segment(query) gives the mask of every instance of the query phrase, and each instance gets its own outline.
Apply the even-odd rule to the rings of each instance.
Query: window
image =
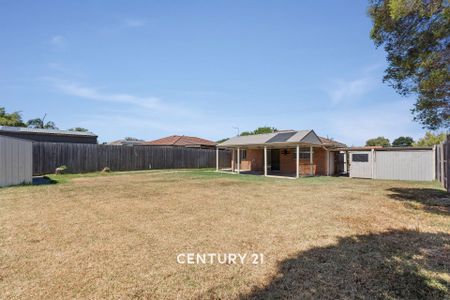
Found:
[[[368,154],[352,154],[352,161],[355,162],[368,162]]]
[[[309,161],[310,157],[310,148],[299,148],[299,158],[302,159],[308,159]]]
[[[244,149],[240,150],[241,161],[242,160],[248,159],[247,158],[247,150],[245,149]]]

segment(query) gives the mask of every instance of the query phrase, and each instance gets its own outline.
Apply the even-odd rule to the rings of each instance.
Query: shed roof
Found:
[[[361,147],[340,147],[332,150],[335,151],[350,151],[348,152],[357,151],[365,151],[370,152],[371,150],[380,151],[408,151],[427,150],[431,150],[434,148],[432,147],[392,147],[372,146],[365,146]]]
[[[0,126],[0,132],[6,132],[30,134],[45,135],[49,135],[72,136],[82,136],[97,137],[97,135],[91,132],[70,131],[68,130],[45,129],[22,127]]]

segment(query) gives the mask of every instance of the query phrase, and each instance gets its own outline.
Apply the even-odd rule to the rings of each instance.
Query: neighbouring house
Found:
[[[281,175],[295,177],[310,175],[331,175],[336,173],[336,162],[339,158],[338,153],[330,150],[346,146],[344,144],[325,138],[320,137],[312,130],[286,130],[270,133],[235,137],[217,145],[217,150],[222,149],[229,149],[232,153],[231,165],[228,170],[239,173],[246,173],[270,175]],[[217,170],[219,159],[219,151],[217,151]]]
[[[201,148],[214,149],[218,143],[205,139],[201,138],[182,135],[183,136],[177,135],[174,135],[147,142],[145,143],[148,145],[171,146],[180,146],[192,148]]]
[[[65,130],[44,129],[40,129],[21,127],[0,126],[0,136],[12,137],[35,142],[46,142],[69,143],[97,144],[97,137],[94,133],[88,132],[71,131]]]

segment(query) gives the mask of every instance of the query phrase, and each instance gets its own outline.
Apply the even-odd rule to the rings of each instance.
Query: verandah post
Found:
[[[219,171],[219,147],[216,147],[216,171]]]
[[[240,149],[238,146],[237,151],[237,172],[239,175],[240,171]]]
[[[296,148],[296,178],[299,178],[299,145],[297,145]]]
[[[264,146],[264,176],[267,176],[267,146]]]

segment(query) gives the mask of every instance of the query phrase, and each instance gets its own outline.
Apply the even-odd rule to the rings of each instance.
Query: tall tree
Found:
[[[412,137],[406,136],[400,136],[392,142],[392,146],[397,147],[409,147],[413,145],[414,141]]]
[[[371,33],[371,37],[377,47],[383,46],[387,54],[388,66],[383,81],[387,82],[399,93],[403,95],[409,95],[413,94],[417,96],[416,102],[412,111],[415,116],[414,119],[419,122],[426,128],[433,130],[440,128],[448,128],[450,124],[450,11],[448,0],[370,0],[369,14],[373,21],[373,27]]]
[[[446,138],[446,133],[434,134],[431,132],[426,132],[425,136],[417,141],[414,145],[416,147],[430,147],[439,144],[445,140]]]
[[[0,125],[6,126],[21,127],[26,127],[26,125],[23,121],[20,112],[17,112],[7,113],[4,107],[0,107]]]
[[[29,120],[26,125],[31,128],[48,129],[59,129],[57,128],[55,123],[51,121],[45,122],[46,114],[45,114],[43,118],[37,118]]]
[[[367,140],[366,142],[366,146],[376,146],[389,147],[390,145],[390,140],[382,136],[379,136],[379,137]]]

